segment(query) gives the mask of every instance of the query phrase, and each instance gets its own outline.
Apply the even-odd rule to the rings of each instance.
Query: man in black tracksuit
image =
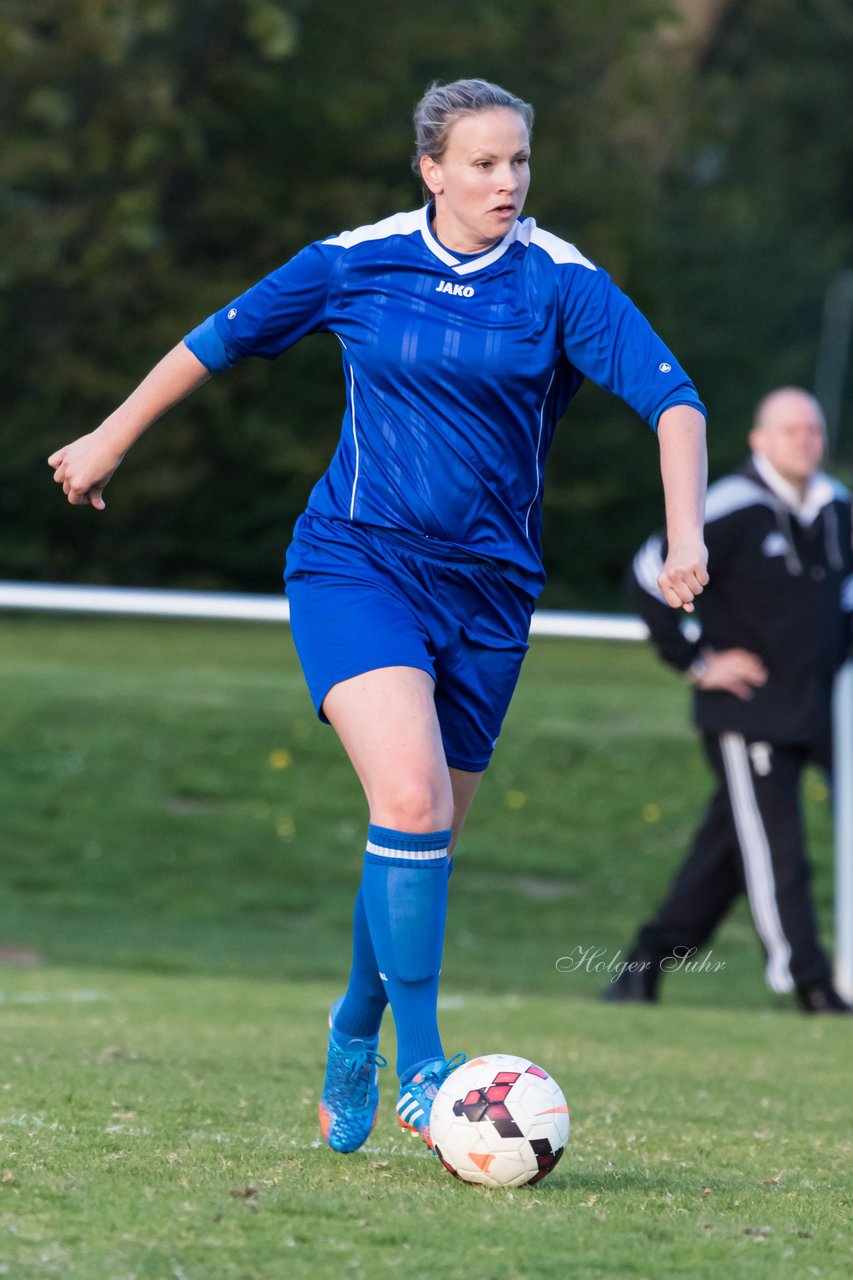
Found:
[[[692,848],[655,917],[640,928],[627,968],[606,995],[611,1000],[654,1001],[665,957],[704,945],[741,892],[746,892],[752,916],[767,958],[766,980],[774,992],[796,991],[802,1008],[810,1012],[852,1012],[833,988],[829,963],[818,941],[800,803],[800,774],[810,761],[830,771],[832,686],[834,675],[849,651],[853,562],[850,494],[819,469],[825,442],[824,418],[815,398],[793,387],[772,392],[759,404],[750,438],[753,459],[739,472],[716,483],[708,492],[705,533],[709,554],[710,584],[697,601],[702,638],[689,641],[681,631],[678,614],[664,603],[656,582],[666,548],[660,535],[653,536],[638,552],[629,575],[629,592],[662,658],[684,672],[695,689],[695,720],[718,785]]]

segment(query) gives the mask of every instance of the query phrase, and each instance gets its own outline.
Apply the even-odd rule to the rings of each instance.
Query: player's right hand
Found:
[[[97,429],[54,452],[48,459],[48,463],[54,470],[54,482],[61,485],[69,503],[73,505],[89,505],[98,510],[105,509],[103,491],[124,455]]]
[[[765,665],[759,656],[742,648],[734,648],[720,651],[703,650],[701,656],[704,661],[704,668],[701,675],[694,683],[703,691],[723,691],[731,693],[742,700],[751,700],[755,690],[766,683],[768,675]]]
[[[688,613],[694,612],[694,599],[703,592],[709,581],[707,565],[708,554],[700,532],[682,538],[669,540],[667,557],[657,581],[659,589],[666,603],[673,608],[681,608]]]

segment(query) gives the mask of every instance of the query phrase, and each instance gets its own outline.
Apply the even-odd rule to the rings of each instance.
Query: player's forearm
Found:
[[[658,425],[661,472],[665,497],[667,536],[670,547],[685,540],[695,538],[702,542],[705,496],[707,481],[707,461],[705,437],[705,420],[702,414],[692,406],[676,405],[664,411]]]
[[[98,429],[99,434],[107,437],[118,453],[124,454],[143,432],[169,409],[182,400],[211,376],[208,370],[181,342],[163,357],[121,405],[105,419]]]

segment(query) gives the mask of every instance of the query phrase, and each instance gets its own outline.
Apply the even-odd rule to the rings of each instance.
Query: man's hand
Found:
[[[703,650],[697,663],[695,673],[687,670],[694,687],[704,691],[723,691],[731,693],[742,700],[751,700],[755,689],[766,684],[768,673],[759,655],[740,648],[733,648],[719,651]]]
[[[61,485],[71,505],[89,505],[98,510],[103,510],[106,505],[102,496],[103,491],[122,459],[123,453],[119,452],[99,428],[54,452],[48,459],[48,463],[54,470],[54,482]]]
[[[700,536],[678,541],[669,546],[666,561],[657,582],[666,603],[674,608],[682,608],[688,613],[694,610],[693,599],[701,593],[709,581],[707,566],[708,553]]]

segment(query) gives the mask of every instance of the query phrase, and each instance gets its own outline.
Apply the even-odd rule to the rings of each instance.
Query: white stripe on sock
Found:
[[[368,840],[366,847],[367,852],[377,856],[392,858],[400,858],[413,861],[426,861],[446,858],[448,850],[447,846],[431,850],[412,850],[392,848],[378,845]]]
[[[739,734],[729,732],[720,735],[720,743],[738,837],[743,857],[748,900],[755,925],[767,952],[766,978],[773,992],[789,993],[794,987],[790,969],[791,948],[784,931],[778,910],[769,842],[755,794],[744,738]]]

